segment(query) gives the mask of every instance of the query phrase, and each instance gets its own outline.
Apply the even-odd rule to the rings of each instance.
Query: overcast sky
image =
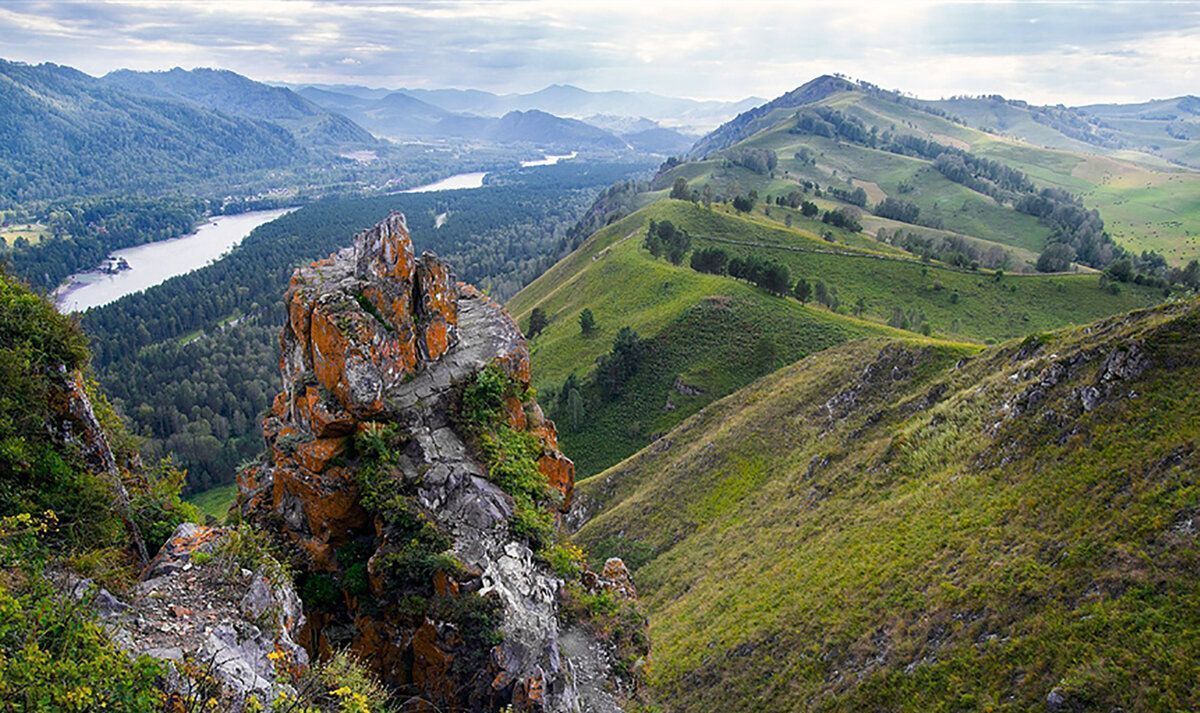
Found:
[[[226,68],[266,81],[353,83],[389,87],[474,87],[498,92],[531,91],[552,83],[568,83],[595,90],[630,89],[701,98],[773,97],[819,74],[838,72],[924,97],[992,93],[1044,103],[1127,101],[1200,93],[1200,3],[1114,2],[923,3],[919,2],[657,2],[591,2],[563,0],[410,3],[264,0],[131,0],[108,2],[55,2],[0,0],[0,57],[29,62],[53,61],[98,75],[119,67],[146,70],[204,66]]]

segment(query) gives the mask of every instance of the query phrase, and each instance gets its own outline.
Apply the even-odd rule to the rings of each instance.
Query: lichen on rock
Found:
[[[295,271],[285,297],[288,315],[281,333],[282,390],[263,423],[269,458],[239,475],[239,502],[243,518],[273,535],[290,555],[308,617],[300,641],[315,659],[348,647],[388,684],[441,710],[494,710],[507,705],[526,711],[619,711],[639,678],[591,628],[561,621],[563,578],[550,568],[528,528],[554,524],[571,505],[575,466],[558,448],[556,430],[531,397],[529,353],[520,331],[503,308],[475,288],[456,282],[449,266],[429,252],[415,258],[403,215],[395,214],[355,237],[353,246]],[[482,436],[461,418],[463,390],[485,370],[499,375],[508,390],[495,410],[503,443]],[[633,602],[633,584],[615,563],[591,583],[618,578],[621,601]],[[507,447],[523,460],[521,474],[513,476],[488,457]]]

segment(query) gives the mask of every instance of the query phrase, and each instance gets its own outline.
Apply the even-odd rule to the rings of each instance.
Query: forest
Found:
[[[232,480],[237,464],[261,451],[259,415],[278,389],[277,335],[282,319],[281,295],[294,267],[348,245],[352,236],[394,210],[405,212],[417,251],[434,250],[456,268],[458,278],[478,285],[503,300],[575,247],[584,236],[573,228],[604,189],[652,166],[637,163],[571,163],[501,173],[483,189],[319,201],[257,228],[226,259],[84,314],[83,323],[93,342],[94,362],[99,378],[136,433],[146,439],[145,456],[173,455],[189,472],[188,490],[193,492]],[[434,228],[437,216],[445,216],[441,227]]]

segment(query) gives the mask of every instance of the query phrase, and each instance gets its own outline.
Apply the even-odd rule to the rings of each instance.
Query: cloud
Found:
[[[1003,2],[999,3],[927,2],[787,3],[752,0],[739,3],[663,0],[592,3],[562,0],[382,4],[365,0],[257,0],[115,0],[87,3],[50,3],[15,0],[0,7],[1,52],[9,59],[58,62],[99,75],[117,68],[224,67],[263,80],[302,82],[352,82],[375,86],[476,87],[500,92],[533,90],[552,83],[571,83],[593,89],[630,89],[706,98],[777,95],[822,72],[841,72],[886,86],[932,97],[963,93],[999,93],[1041,102],[1125,101],[1195,92],[1200,55],[1200,6],[1180,3]]]

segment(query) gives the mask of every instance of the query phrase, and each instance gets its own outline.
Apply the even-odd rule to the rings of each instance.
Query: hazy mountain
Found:
[[[292,133],[278,124],[215,111],[191,101],[158,97],[120,87],[119,83],[98,79],[71,68],[51,64],[31,65],[0,60],[0,193],[0,202],[19,202],[124,189],[147,191],[169,186],[181,181],[288,165],[307,155]]]
[[[369,98],[341,92],[306,87],[299,90],[299,94],[326,109],[344,114],[376,135],[390,137],[437,136],[437,125],[441,120],[451,116],[450,112],[399,92],[392,92],[376,98]]]
[[[499,118],[458,115],[448,116],[437,125],[438,132],[444,135],[498,142],[522,142],[574,150],[582,148],[621,149],[626,147],[626,142],[610,133],[578,120],[559,117],[542,111],[531,110],[527,111],[512,111]]]
[[[691,128],[700,131],[709,130],[741,112],[766,101],[758,97],[750,97],[736,102],[718,101],[705,101],[665,96],[647,92],[612,91],[594,92],[569,85],[552,85],[532,93],[497,94],[475,89],[398,89],[403,93],[449,112],[498,117],[512,111],[540,110],[555,115],[586,120],[597,116],[627,119],[647,119],[667,126]],[[300,94],[306,86],[363,99],[379,99],[386,93],[382,90],[346,85],[293,85],[300,87]],[[644,126],[640,129],[631,127],[619,132],[640,130],[652,127]]]
[[[648,129],[621,134],[621,138],[638,150],[649,153],[670,154],[679,154],[687,152],[692,145],[695,139],[672,129],[663,127],[657,127]]]
[[[128,70],[115,71],[101,78],[102,82],[139,94],[187,101],[234,116],[267,120],[287,128],[304,144],[317,146],[332,146],[373,144],[376,140],[370,133],[344,116],[326,110],[289,89],[261,83],[231,71],[201,68],[190,71],[177,68],[164,72],[136,72]]]

